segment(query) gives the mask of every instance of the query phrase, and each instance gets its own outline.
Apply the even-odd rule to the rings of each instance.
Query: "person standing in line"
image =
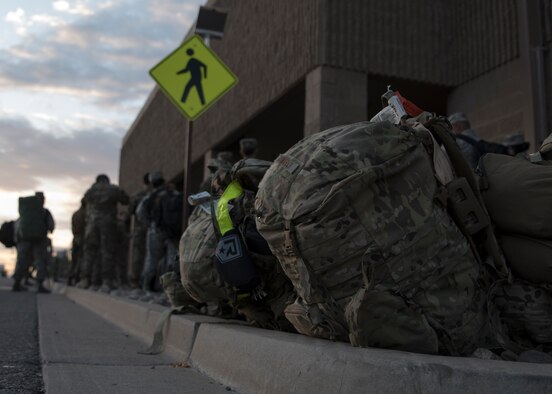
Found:
[[[44,207],[45,199],[43,192],[36,192],[35,196],[19,198],[19,211],[20,217],[18,223],[16,232],[17,244],[17,258],[12,291],[23,291],[28,289],[20,283],[25,278],[32,263],[37,267],[37,291],[41,293],[51,293],[44,285],[44,281],[47,276],[47,266],[49,258],[49,242],[48,233],[52,233],[55,228],[55,222],[49,210]]]
[[[115,269],[117,254],[117,209],[119,203],[125,205],[129,203],[129,196],[116,185],[111,184],[108,176],[104,174],[97,175],[96,182],[85,192],[84,201],[87,208],[84,250],[85,255],[81,278],[76,287],[82,288],[97,287],[103,292],[109,292],[115,288]]]
[[[174,185],[167,185],[161,173],[157,171],[150,174],[150,182],[153,189],[140,203],[137,210],[138,219],[148,224],[146,247],[146,257],[144,265],[142,289],[147,292],[154,291],[156,283],[154,281],[157,276],[167,271],[174,262],[178,253],[178,243],[181,233],[183,198],[181,193],[175,190]]]
[[[84,239],[86,224],[86,206],[83,198],[81,201],[81,205],[78,210],[73,213],[71,221],[71,226],[73,237],[71,253],[71,261],[67,280],[67,284],[70,286],[78,282],[80,277],[81,267],[83,263],[84,255]]]
[[[463,155],[474,170],[477,167],[479,159],[479,154],[474,144],[482,138],[472,129],[469,121],[465,114],[460,111],[449,116],[449,122],[451,123],[453,131],[455,135],[457,144],[460,148]]]
[[[258,143],[257,139],[253,138],[244,138],[239,141],[240,149],[240,155],[242,159],[255,158],[256,158],[258,151]]]
[[[141,276],[143,270],[146,252],[146,237],[148,226],[137,219],[137,209],[139,204],[151,190],[149,179],[149,173],[146,173],[143,178],[143,189],[134,195],[131,200],[130,211],[131,215],[131,234],[129,264],[128,277],[131,288],[136,289],[140,289],[142,285],[142,280]]]

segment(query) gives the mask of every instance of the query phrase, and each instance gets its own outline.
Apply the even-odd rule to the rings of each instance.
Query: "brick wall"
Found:
[[[144,107],[140,117],[133,126],[132,133],[126,137],[121,150],[119,178],[119,185],[129,193],[134,193],[141,189],[143,175],[147,172],[158,170],[162,172],[167,180],[171,180],[183,171],[184,166],[185,130],[187,123],[176,107],[169,101],[162,91],[155,90],[148,106]]]
[[[389,76],[448,86],[457,86],[519,56],[517,33],[517,15],[516,0],[419,0],[415,1],[399,0],[373,1],[359,0],[327,0],[321,31],[324,44],[323,64],[379,75]]]

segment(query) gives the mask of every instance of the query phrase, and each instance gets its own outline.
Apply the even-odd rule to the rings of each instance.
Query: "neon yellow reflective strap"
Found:
[[[222,236],[223,236],[234,228],[229,212],[229,201],[237,198],[243,194],[243,189],[238,181],[232,181],[225,190],[222,195],[218,202],[217,207],[217,220],[218,226]]]

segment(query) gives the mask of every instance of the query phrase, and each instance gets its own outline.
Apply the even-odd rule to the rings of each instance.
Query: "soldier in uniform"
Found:
[[[141,288],[141,276],[144,264],[146,249],[146,244],[147,224],[141,222],[137,217],[137,209],[139,204],[150,191],[149,173],[146,173],[143,178],[143,189],[132,197],[131,202],[130,211],[132,215],[131,222],[131,229],[130,260],[128,273],[129,283],[132,288],[137,289]]]
[[[68,285],[72,285],[78,281],[80,276],[81,268],[84,256],[84,239],[86,223],[86,206],[83,198],[81,200],[81,206],[72,216],[71,222],[73,237],[71,256],[71,263],[68,275]]]
[[[118,213],[117,222],[117,232],[118,238],[117,242],[118,248],[117,248],[116,271],[116,278],[118,285],[118,287],[124,290],[128,289],[129,280],[128,275],[129,267],[128,262],[128,258],[130,239],[129,233],[130,225],[130,220],[128,211],[123,209]]]
[[[96,181],[85,194],[84,199],[87,209],[84,251],[85,255],[82,273],[82,278],[77,287],[84,288],[100,286],[100,291],[108,292],[114,288],[115,269],[117,254],[117,207],[119,203],[126,205],[130,202],[128,195],[120,188],[111,184],[107,175],[102,174],[97,176]]]
[[[173,185],[166,185],[161,173],[157,171],[150,174],[150,182],[153,189],[140,203],[137,210],[138,219],[148,224],[146,248],[146,257],[142,276],[143,280],[142,289],[145,291],[154,291],[154,280],[158,274],[162,273],[168,269],[173,263],[178,253],[178,241],[180,234],[172,238],[168,232],[164,220],[166,219],[165,215],[162,211],[165,200],[179,194],[175,189]],[[182,202],[179,202],[179,213],[173,213],[179,223],[181,223],[182,217]]]
[[[526,159],[529,159],[528,151],[530,144],[527,140],[526,142],[523,134],[519,132],[508,135],[504,138],[502,144],[507,147],[509,155],[518,157]]]
[[[218,153],[216,158],[209,159],[207,166],[209,173],[207,177],[203,180],[199,188],[199,192],[205,191],[210,192],[211,186],[212,181],[217,170],[222,166],[231,166],[233,162],[232,159],[233,157],[232,152],[227,151],[223,151]]]
[[[481,139],[477,133],[472,129],[469,121],[465,114],[460,112],[458,112],[453,114],[448,118],[452,126],[455,137],[460,135],[471,139],[476,142]],[[456,141],[463,155],[474,170],[477,167],[479,159],[478,153],[475,147],[470,143],[457,137]]]
[[[257,139],[253,138],[244,138],[239,141],[240,149],[240,155],[242,159],[254,158],[257,156],[258,144]]]
[[[19,225],[17,232],[17,258],[12,291],[18,291],[27,290],[21,283],[28,273],[29,268],[31,264],[35,264],[37,271],[38,292],[43,293],[49,293],[50,291],[44,287],[43,282],[46,278],[47,274],[47,266],[49,258],[49,253],[48,249],[49,241],[47,234],[53,232],[55,227],[54,220],[49,210],[43,207],[45,200],[43,192],[36,192],[35,195],[40,201],[43,210],[42,219],[44,223],[42,236],[39,238],[27,239]]]

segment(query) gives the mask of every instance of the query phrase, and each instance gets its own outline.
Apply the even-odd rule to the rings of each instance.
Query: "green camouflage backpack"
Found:
[[[438,185],[432,159],[423,141],[432,141],[432,136],[408,128],[402,129],[388,122],[373,123],[362,122],[333,128],[306,138],[278,157],[261,182],[255,205],[257,216],[257,227],[293,284],[299,298],[284,311],[298,332],[311,336],[348,341],[357,346],[372,346],[435,354],[468,355],[490,338],[486,308],[485,271],[472,252],[466,239],[446,211],[442,188]],[[438,156],[441,151],[438,147],[433,153]]]

